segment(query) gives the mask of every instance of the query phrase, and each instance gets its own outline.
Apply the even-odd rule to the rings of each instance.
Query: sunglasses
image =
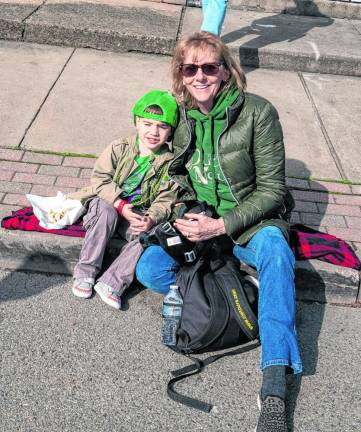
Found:
[[[183,77],[189,78],[195,76],[197,73],[198,69],[201,69],[203,73],[204,74],[208,76],[216,76],[219,72],[220,67],[224,65],[221,61],[217,63],[205,63],[201,65],[191,64],[180,64],[179,68]]]

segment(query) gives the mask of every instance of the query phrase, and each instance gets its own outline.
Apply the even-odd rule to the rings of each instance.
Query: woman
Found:
[[[261,368],[263,372],[263,381],[259,399],[262,406],[256,432],[277,431],[287,431],[285,414],[286,368],[291,367],[295,373],[301,373],[302,367],[296,338],[295,321],[294,257],[288,243],[288,224],[285,219],[291,208],[285,184],[285,158],[282,131],[275,108],[263,98],[244,92],[246,84],[244,75],[224,44],[212,33],[200,32],[189,36],[178,43],[172,65],[173,75],[173,91],[180,104],[181,119],[173,137],[174,160],[168,169],[172,179],[185,190],[183,199],[196,198],[214,206],[219,217],[215,219],[196,214],[188,214],[185,219],[177,219],[175,225],[188,239],[195,242],[226,234],[234,241],[233,253],[241,261],[256,268],[260,278],[259,323],[262,347]],[[158,246],[152,246],[143,253],[137,268],[137,276],[140,282],[155,291],[165,294],[171,284],[175,282],[177,263]]]

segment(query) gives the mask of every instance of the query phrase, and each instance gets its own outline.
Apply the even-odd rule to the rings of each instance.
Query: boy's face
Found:
[[[140,143],[140,149],[142,153],[147,154],[158,150],[168,139],[171,133],[172,129],[168,124],[155,120],[138,117],[136,119],[136,126]]]

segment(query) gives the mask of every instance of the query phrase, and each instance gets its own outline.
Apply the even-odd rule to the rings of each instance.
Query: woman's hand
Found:
[[[210,239],[221,235],[226,234],[226,231],[223,219],[222,218],[218,219],[211,218],[202,214],[187,213],[184,216],[185,219],[177,219],[174,225],[188,240],[195,242]]]
[[[139,234],[142,232],[146,232],[150,230],[154,225],[155,223],[151,217],[147,216],[140,216],[142,220],[138,220],[130,223],[130,228],[133,234]]]

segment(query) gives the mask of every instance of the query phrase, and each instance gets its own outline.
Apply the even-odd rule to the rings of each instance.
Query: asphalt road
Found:
[[[146,291],[137,291],[129,295],[123,311],[118,312],[108,307],[97,297],[87,300],[75,299],[71,292],[71,281],[70,277],[30,273],[0,271],[0,341],[1,363],[0,390],[0,430],[8,432],[59,432],[158,431],[253,431],[257,420],[256,398],[261,378],[258,368],[258,351],[253,351],[238,357],[224,359],[208,368],[204,373],[178,386],[183,392],[199,397],[216,405],[216,409],[209,414],[204,414],[175,403],[167,398],[166,389],[169,371],[185,365],[187,361],[162,346],[159,341],[161,298]],[[302,302],[298,310],[299,337],[305,366],[305,373],[301,380],[289,379],[288,417],[291,432],[361,432],[361,368],[359,357],[361,350],[361,309]]]

